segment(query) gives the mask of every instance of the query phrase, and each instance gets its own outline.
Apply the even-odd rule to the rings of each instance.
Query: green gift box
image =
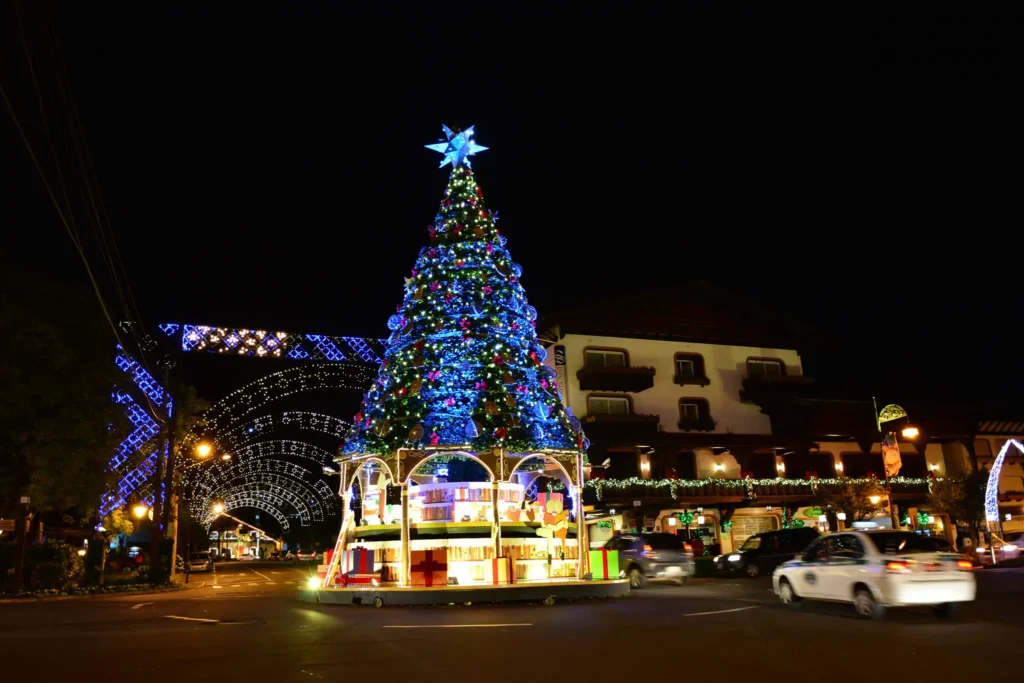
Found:
[[[589,550],[589,561],[591,574],[595,580],[609,580],[619,578],[619,572],[618,551],[605,549]]]

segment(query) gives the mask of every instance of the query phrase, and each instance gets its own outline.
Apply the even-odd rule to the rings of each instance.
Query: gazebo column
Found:
[[[401,484],[401,551],[399,571],[399,585],[403,586],[407,586],[411,585],[410,565],[411,558],[410,549],[410,530],[409,507],[409,482],[407,481]]]
[[[499,510],[500,481],[496,478],[492,480],[492,539],[494,546],[494,553],[493,557],[497,558],[501,556],[501,534]]]
[[[339,475],[339,490],[343,503],[341,525],[333,556],[324,580],[323,587],[327,588],[334,585],[334,579],[338,572],[347,543],[348,524],[350,523],[351,513],[352,487],[348,484],[348,462],[341,464]]]
[[[577,456],[577,465],[576,470],[577,478],[574,488],[574,505],[576,509],[578,557],[577,568],[577,579],[581,580],[586,572],[589,556],[589,545],[586,540],[586,528],[583,507],[583,456]]]

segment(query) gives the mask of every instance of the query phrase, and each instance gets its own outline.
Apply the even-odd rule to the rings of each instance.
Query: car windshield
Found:
[[[879,552],[889,554],[927,553],[941,551],[941,545],[938,539],[909,532],[895,532],[872,533],[867,535]]]
[[[746,551],[758,549],[760,546],[763,539],[759,536],[752,536],[743,543],[740,549],[742,551]]]
[[[650,534],[644,537],[645,544],[651,546],[651,550],[682,550],[682,541],[678,536],[671,534]]]
[[[192,553],[189,559],[195,561],[202,560],[208,560],[210,556],[206,553]]]
[[[1021,544],[1024,540],[1024,532],[1014,532],[1005,534],[1003,538],[1004,543]]]

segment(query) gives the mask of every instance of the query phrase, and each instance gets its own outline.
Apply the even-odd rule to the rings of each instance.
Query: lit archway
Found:
[[[985,511],[986,521],[989,526],[998,526],[999,522],[998,496],[999,492],[999,481],[1004,460],[1011,446],[1016,447],[1024,455],[1024,446],[1019,442],[1010,438],[1003,446],[995,460],[987,483],[985,495]]]

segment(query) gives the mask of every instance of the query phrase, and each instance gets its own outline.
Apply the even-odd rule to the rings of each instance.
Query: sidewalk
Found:
[[[191,586],[178,585],[176,583],[168,586],[155,586],[134,591],[130,590],[105,592],[75,595],[50,595],[15,598],[0,598],[0,604],[16,604],[39,602],[48,602],[111,597],[146,595],[165,593],[200,587],[197,585]]]

